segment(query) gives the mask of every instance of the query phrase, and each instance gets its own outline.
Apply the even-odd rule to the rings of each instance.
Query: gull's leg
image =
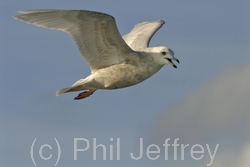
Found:
[[[74,100],[78,100],[88,97],[93,94],[96,90],[88,90],[90,91],[86,91],[79,94],[78,96],[74,98]]]

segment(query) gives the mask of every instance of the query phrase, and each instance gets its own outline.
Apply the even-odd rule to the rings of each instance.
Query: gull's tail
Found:
[[[58,96],[65,93],[70,92],[72,92],[84,90],[90,90],[90,88],[86,85],[89,81],[89,80],[88,76],[87,78],[78,80],[78,81],[74,83],[71,87],[65,88],[63,88],[59,90],[56,92],[56,96]]]
[[[68,92],[71,88],[71,87],[67,88],[63,88],[59,90],[56,92],[56,96],[60,96],[60,95]]]

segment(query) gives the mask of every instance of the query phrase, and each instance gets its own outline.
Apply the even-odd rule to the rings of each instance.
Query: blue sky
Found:
[[[104,1],[66,0],[43,1],[35,0],[9,1],[1,0],[0,5],[0,56],[1,68],[0,72],[1,128],[2,137],[0,139],[1,166],[16,166],[21,164],[27,166],[33,166],[29,153],[30,145],[36,137],[38,146],[47,142],[55,145],[55,136],[62,145],[62,157],[58,165],[63,166],[78,166],[82,164],[90,166],[150,166],[154,165],[163,166],[169,165],[176,166],[205,166],[207,162],[191,160],[181,161],[165,161],[161,160],[153,161],[146,160],[134,161],[125,157],[120,161],[92,161],[91,152],[83,154],[79,161],[73,161],[73,139],[77,137],[92,139],[96,138],[102,143],[109,143],[110,138],[121,138],[123,144],[121,149],[124,155],[138,147],[139,138],[143,137],[146,143],[160,143],[164,138],[180,136],[183,142],[192,143],[188,136],[195,136],[196,144],[208,142],[212,144],[221,143],[220,161],[214,163],[215,166],[226,166],[225,161],[232,159],[233,151],[237,150],[237,162],[242,162],[245,154],[248,155],[248,130],[250,126],[247,121],[250,117],[247,102],[239,99],[246,99],[250,88],[243,83],[249,83],[250,50],[249,46],[250,42],[250,14],[249,10],[250,2],[246,0],[236,1],[227,0],[217,1],[213,0],[207,1],[167,1],[163,0],[155,1],[125,1],[121,2],[110,0]],[[172,49],[180,62],[177,69],[167,66],[163,67],[157,74],[142,83],[129,88],[111,91],[99,90],[92,97],[79,101],[72,100],[78,93],[69,93],[56,98],[55,93],[58,89],[69,86],[79,79],[88,76],[90,70],[82,58],[75,44],[68,34],[34,26],[13,19],[14,11],[22,9],[81,9],[98,11],[110,14],[115,17],[121,35],[128,33],[138,22],[158,20],[165,20],[165,24],[154,36],[151,41],[150,46],[164,45]],[[47,161],[39,160],[37,155],[37,165],[54,165],[54,159]],[[222,103],[229,106],[224,108],[218,105]],[[194,133],[191,129],[195,127],[198,133]],[[224,146],[222,141],[229,141]],[[235,93],[227,95],[230,90]],[[217,98],[218,106],[213,100]],[[210,138],[206,134],[211,134]],[[230,104],[237,107],[233,108]]]

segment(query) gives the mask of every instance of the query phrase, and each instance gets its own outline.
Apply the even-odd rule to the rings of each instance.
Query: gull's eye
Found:
[[[166,55],[166,52],[164,50],[162,53],[161,51],[162,55]]]

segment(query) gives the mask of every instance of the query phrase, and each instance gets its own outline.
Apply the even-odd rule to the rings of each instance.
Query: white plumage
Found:
[[[68,92],[84,90],[89,90],[79,94],[75,99],[81,99],[90,96],[96,89],[114,89],[126,87],[139,83],[156,73],[164,64],[170,64],[176,68],[176,65],[171,61],[174,60],[180,62],[174,56],[173,51],[164,46],[148,48],[150,40],[154,34],[165,22],[161,20],[152,22],[145,22],[137,24],[128,34],[122,37],[118,31],[114,17],[104,13],[81,10],[26,10],[22,11],[16,11],[22,15],[13,17],[16,19],[32,24],[46,28],[60,30],[66,32],[73,38],[79,49],[83,57],[90,67],[91,73],[87,78],[81,79],[70,87],[61,89],[55,94],[58,95]]]

